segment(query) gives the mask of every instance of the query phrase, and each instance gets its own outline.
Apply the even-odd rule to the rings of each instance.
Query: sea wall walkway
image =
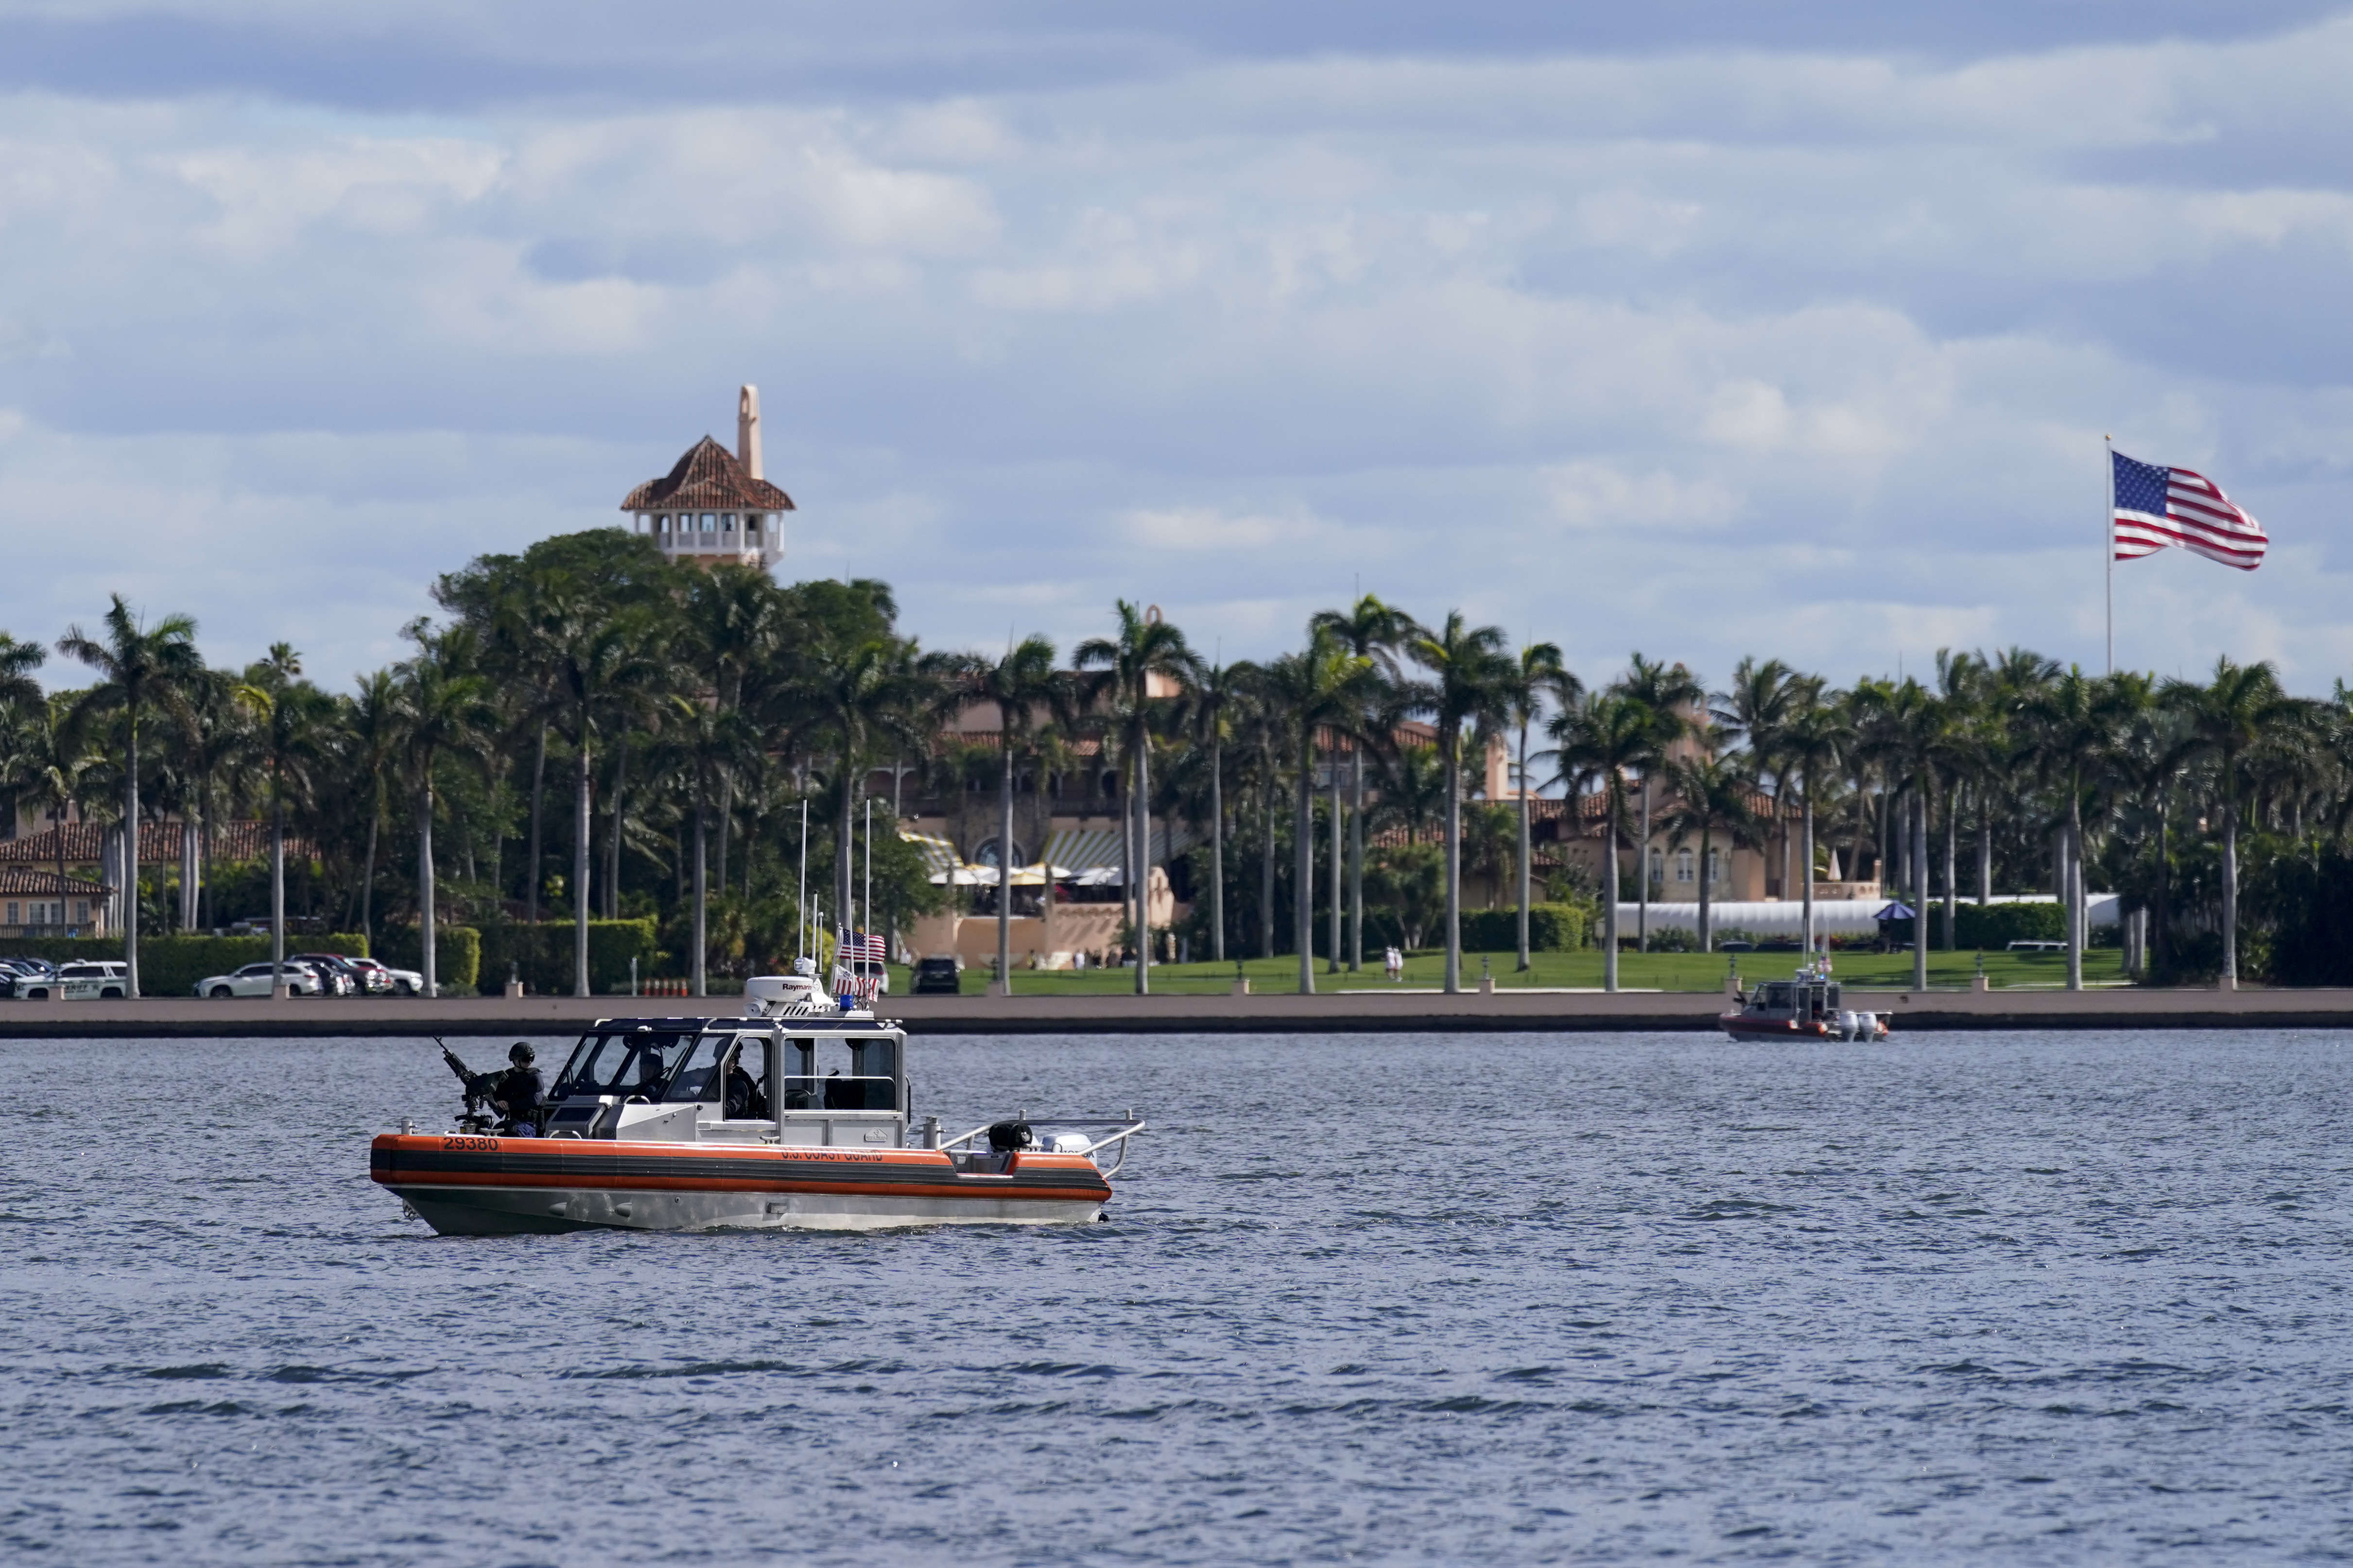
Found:
[[[1504,991],[1487,994],[1381,992],[1244,995],[912,996],[889,1000],[882,1010],[930,1036],[1245,1033],[1603,1032],[1712,1029],[1726,999],[1708,993]],[[562,1037],[599,1017],[733,1015],[739,998],[530,997],[252,1000],[0,1001],[0,1039],[262,1037]],[[1895,1030],[2237,1027],[2353,1028],[2353,990],[2174,990],[1866,992],[1848,989],[1848,1005],[1893,1015]]]

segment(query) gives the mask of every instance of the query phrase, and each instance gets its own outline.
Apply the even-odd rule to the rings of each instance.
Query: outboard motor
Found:
[[[1858,1015],[1854,1010],[1842,1009],[1837,1013],[1835,1019],[1835,1030],[1837,1037],[1843,1042],[1856,1039],[1861,1026]]]

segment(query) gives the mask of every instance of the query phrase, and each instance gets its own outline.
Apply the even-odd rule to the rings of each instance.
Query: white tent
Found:
[[[1710,927],[1715,934],[1736,929],[1758,937],[1796,937],[1801,933],[1803,903],[1794,900],[1715,902],[1710,905]],[[1833,936],[1875,936],[1879,931],[1876,916],[1890,901],[1883,900],[1817,900],[1813,906],[1816,934]],[[1653,902],[1649,905],[1649,929],[1698,931],[1697,902]],[[2095,893],[2086,899],[2091,926],[2114,926],[2119,918],[2117,895]],[[1634,931],[1641,909],[1634,902],[1619,904],[1619,934],[1622,940]],[[2056,901],[2049,895],[1999,897],[1994,903],[2047,903]],[[1941,898],[1930,900],[1931,934],[1936,935],[1943,901]],[[1963,898],[1962,903],[1975,903],[1974,898]]]

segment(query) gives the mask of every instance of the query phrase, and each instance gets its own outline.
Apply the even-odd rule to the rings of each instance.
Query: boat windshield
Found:
[[[723,1061],[736,1042],[734,1034],[702,1035],[679,1067],[662,1098],[667,1101],[714,1101],[721,1099],[719,1071]]]
[[[635,1030],[585,1035],[555,1082],[551,1098],[615,1094],[655,1097],[685,1051],[691,1037],[676,1031]]]

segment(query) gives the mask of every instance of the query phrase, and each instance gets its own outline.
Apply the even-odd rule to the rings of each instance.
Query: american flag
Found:
[[[2260,523],[2230,500],[2211,479],[2188,469],[2149,465],[2112,451],[2115,499],[2114,558],[2120,561],[2141,558],[2167,547],[2183,548],[2205,557],[2245,571],[2260,566],[2268,541]]]
[[[839,939],[833,977],[834,994],[871,1003],[879,992],[884,976],[879,969],[860,974],[853,966],[863,962],[882,963],[888,955],[885,936],[873,933],[846,933]]]
[[[886,938],[879,933],[851,933],[842,938],[839,956],[842,961],[865,960],[881,962],[887,958]]]

